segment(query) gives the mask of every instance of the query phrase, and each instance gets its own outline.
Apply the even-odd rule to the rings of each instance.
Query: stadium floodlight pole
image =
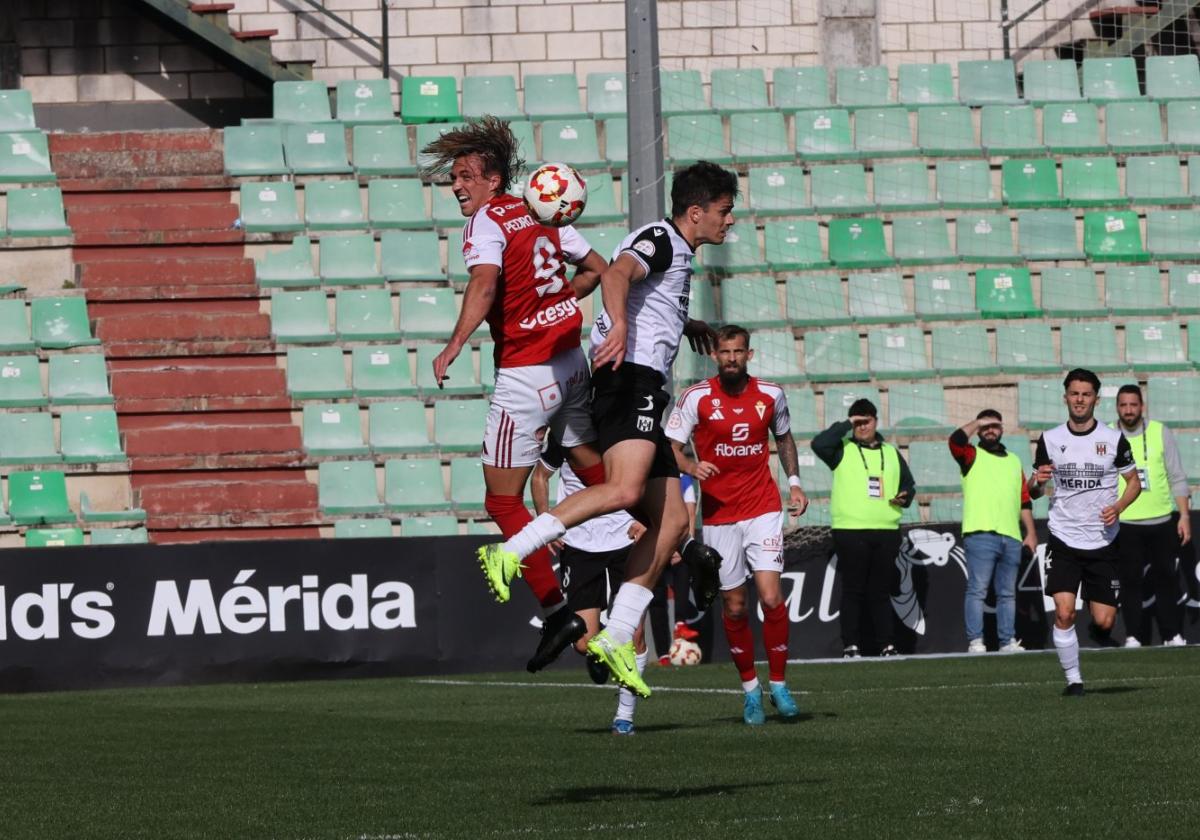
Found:
[[[627,88],[629,209],[630,230],[665,217],[665,204],[661,188],[664,178],[657,11],[656,0],[626,0]]]

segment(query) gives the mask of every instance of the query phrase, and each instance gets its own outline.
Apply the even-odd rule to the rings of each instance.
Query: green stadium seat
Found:
[[[725,149],[724,132],[720,117],[715,114],[673,116],[668,118],[668,151],[671,162],[675,164],[689,164],[702,160],[717,163],[731,163],[733,159],[731,154]]]
[[[284,159],[282,125],[261,124],[248,126],[229,126],[223,130],[224,162],[225,170],[232,176],[284,175],[289,171]]]
[[[810,173],[813,205],[819,213],[855,213],[872,211],[874,206],[867,196],[866,176],[863,166],[858,164],[812,166]]]
[[[24,300],[10,298],[0,300],[0,352],[12,352],[31,351],[36,347],[31,335],[28,312]]]
[[[336,91],[337,120],[348,125],[372,123],[393,123],[396,119],[392,104],[391,86],[388,79],[358,79],[338,81]],[[310,121],[322,119],[322,117],[314,117],[301,121]]]
[[[542,157],[547,160],[565,163],[580,169],[594,169],[603,168],[608,165],[606,159],[600,154],[598,138],[595,121],[587,119],[577,120],[547,120],[542,123]]]
[[[1200,196],[1200,156],[1190,156],[1187,161],[1189,189],[1189,199],[1191,203],[1196,203]]]
[[[1116,332],[1113,324],[1101,321],[1089,321],[1087,322],[1068,322],[1062,325],[1060,333],[1061,354],[1063,367],[1067,369],[1085,367],[1098,372],[1121,371],[1128,369],[1118,349]]]
[[[1183,466],[1190,482],[1194,482],[1200,479],[1200,434],[1185,432],[1176,435],[1178,447],[1182,457]]]
[[[892,384],[888,390],[888,422],[891,429],[902,434],[948,434],[955,428],[948,423],[943,385],[934,383],[919,384]]]
[[[869,157],[908,156],[915,153],[916,147],[912,139],[912,130],[907,110],[892,108],[865,108],[855,112],[855,149],[861,155]]]
[[[109,386],[104,356],[98,354],[50,355],[49,362],[48,391],[51,402],[56,405],[81,405],[113,404],[113,398]]]
[[[707,322],[716,321],[716,298],[711,284],[706,278],[694,278],[690,286],[688,311],[689,317]]]
[[[19,356],[5,356],[0,362],[0,407],[6,408],[19,407],[39,407],[48,405],[48,401],[41,382],[38,358],[32,354]],[[52,361],[58,357],[50,357]]]
[[[993,186],[991,172],[987,161],[977,160],[973,161],[938,161],[935,166],[936,174],[937,198],[946,208],[959,209],[983,209],[1000,207],[1001,203],[997,197]]]
[[[34,342],[41,349],[64,349],[74,347],[100,345],[100,340],[93,338],[85,299],[81,297],[48,297],[34,299],[31,303],[31,331]]]
[[[83,531],[78,528],[40,529],[29,528],[25,535],[25,546],[37,548],[48,547],[81,546],[85,544]]]
[[[797,359],[795,342],[790,330],[758,330],[752,333],[751,345],[754,349],[754,357],[749,364],[749,375],[781,383],[799,382],[804,378]]]
[[[836,100],[838,105],[849,109],[886,107],[895,104],[891,98],[891,87],[887,68],[883,66],[871,66],[867,67],[841,67],[836,69]]]
[[[594,119],[606,119],[614,117],[622,117],[626,114],[627,106],[626,75],[622,72],[593,72],[586,75],[587,109]]]
[[[704,96],[700,72],[696,70],[688,70],[668,71],[664,70],[660,72],[661,92],[661,109],[664,116],[670,116],[688,114],[700,114],[708,112],[708,107]]]
[[[859,323],[893,323],[914,321],[915,317],[908,303],[904,280],[898,272],[876,272],[872,273],[853,273],[849,275],[848,284],[849,311],[852,318]]]
[[[1125,329],[1126,362],[1136,371],[1168,371],[1190,369],[1191,365],[1184,352],[1180,325],[1176,322],[1154,321],[1127,322]]]
[[[350,234],[323,237],[320,241],[319,256],[319,267],[322,283],[326,285],[356,285],[384,283],[384,275],[380,273],[377,262],[375,239],[371,234]]]
[[[832,264],[825,257],[821,241],[819,225],[814,221],[801,221],[799,222],[769,222],[764,227],[765,251],[766,261],[772,270],[792,270],[824,268]]]
[[[737,324],[748,328],[783,327],[789,325],[784,308],[780,305],[774,277],[736,276],[724,279],[721,284],[721,304],[722,320],[727,323]]]
[[[1147,248],[1154,258],[1164,260],[1195,260],[1200,258],[1200,212],[1193,210],[1173,210],[1147,212]]]
[[[442,338],[450,335],[457,320],[457,310],[453,291],[449,289],[401,289],[400,294],[400,330],[408,338]]]
[[[964,270],[943,270],[927,272],[916,272],[914,277],[915,307],[917,316],[923,320],[954,320],[973,319],[979,317],[974,302],[974,285],[969,273]]]
[[[71,231],[66,222],[61,190],[56,187],[10,189],[7,193],[7,219],[8,235],[14,238],[71,236]]]
[[[306,185],[304,191],[305,215],[305,225],[311,230],[361,230],[367,227],[358,184],[355,180],[329,180],[311,182]]]
[[[486,75],[484,76],[465,76],[462,80],[462,117],[467,118],[477,118],[488,115],[511,121],[525,119],[525,115],[519,106],[515,78],[510,75]],[[589,95],[591,76],[589,74]]]
[[[380,238],[380,246],[382,271],[387,280],[403,282],[424,281],[445,281],[447,272],[442,268],[438,237],[435,231],[385,231]],[[461,248],[450,244],[449,251],[452,257],[457,253],[461,263]]]
[[[910,64],[906,63],[899,66],[898,77],[898,93],[900,102],[911,107],[930,105],[953,104],[957,102],[952,74],[952,67],[948,64]]]
[[[809,274],[787,277],[785,285],[786,308],[788,319],[793,325],[806,326],[825,326],[851,323],[841,279],[837,275]]]
[[[57,471],[11,472],[8,477],[9,493],[9,514],[13,522],[19,525],[35,525],[76,522],[76,516],[69,506],[64,473]]]
[[[723,115],[741,112],[770,110],[765,79],[763,70],[758,68],[718,68],[711,72],[712,109]]]
[[[1002,191],[1004,203],[1010,207],[1023,208],[1044,208],[1065,206],[1067,202],[1062,196],[1059,185],[1056,161],[1050,157],[1042,159],[1019,159],[1005,160],[1002,165]]]
[[[853,144],[848,111],[843,109],[825,108],[823,109],[797,111],[794,118],[797,157],[803,160],[830,160],[858,156]]]
[[[1149,152],[1170,150],[1163,133],[1160,105],[1155,102],[1118,102],[1108,104],[1105,109],[1108,144],[1114,152]]]
[[[784,389],[789,411],[792,435],[805,439],[810,438],[821,431],[823,427],[818,420],[816,408],[817,404],[816,397],[811,388],[792,386]]]
[[[765,113],[735,113],[731,118],[731,145],[735,161],[748,163],[775,162],[785,162],[793,160],[794,156],[788,145],[787,129],[782,114],[775,112]]]
[[[715,363],[710,356],[693,353],[686,348],[676,357],[672,372],[674,381],[684,387],[693,383],[710,378],[717,374]]]
[[[757,230],[751,225],[747,225],[743,231],[735,228],[727,232],[725,242],[719,245],[710,245],[706,247],[703,257],[705,270],[720,274],[736,274],[744,272],[762,271],[769,268],[760,251]]]
[[[415,400],[398,400],[373,403],[368,408],[369,445],[372,452],[379,454],[395,454],[432,453],[435,447],[428,433],[423,402]]]
[[[944,442],[919,441],[910,443],[908,447],[907,460],[918,491],[924,493],[955,492],[961,489],[961,474],[958,466]]]
[[[580,102],[578,81],[572,72],[563,74],[527,74],[524,79],[525,112],[532,120],[577,120],[586,118],[587,114]]]
[[[434,185],[431,187],[432,207],[432,216],[434,227],[441,229],[450,229],[460,232],[464,222],[460,205],[448,186]]]
[[[1061,379],[1038,380],[1022,379],[1018,381],[1018,403],[1019,425],[1022,429],[1041,430],[1052,428],[1064,422],[1065,414],[1063,399],[1063,388]]]
[[[18,89],[0,90],[0,131],[4,132],[32,130],[36,128],[36,124],[31,93],[26,90]]]
[[[871,330],[868,335],[868,354],[872,376],[881,379],[932,377],[936,372],[931,369],[921,328],[913,326],[877,328]]]
[[[1082,99],[1078,67],[1073,60],[1051,60],[1043,61],[1029,60],[1022,64],[1024,98],[1032,104],[1039,105],[1055,102],[1075,102]]]
[[[345,142],[345,130],[339,122],[290,124],[284,126],[284,150],[288,168],[295,174],[338,174],[351,172]]]
[[[304,405],[302,417],[302,437],[304,450],[311,456],[348,456],[366,454],[370,451],[364,441],[359,409],[357,405],[345,403],[321,403]]]
[[[984,318],[1011,318],[1034,317],[1041,314],[1034,301],[1030,273],[1027,268],[1007,268],[1003,269],[981,269],[976,272],[976,306]]]
[[[470,536],[483,536],[494,537],[501,533],[498,526],[493,522],[489,520],[484,520],[468,519],[466,523],[466,534]]]
[[[298,236],[293,239],[291,244],[284,248],[265,252],[261,258],[255,260],[255,273],[258,284],[265,287],[309,286],[319,284],[319,278],[314,270],[312,262],[311,243],[308,237]]]
[[[292,347],[287,350],[287,393],[294,399],[334,398],[349,397],[354,393],[347,383],[344,358],[341,347],[318,347],[304,348]],[[387,348],[370,348],[381,352]]]
[[[977,376],[997,373],[999,369],[994,360],[987,333],[984,327],[978,324],[934,327],[932,331],[933,368],[942,376]]]
[[[994,262],[1016,262],[1021,259],[1015,247],[1010,219],[1005,215],[970,214],[959,216],[956,220],[956,242],[958,255],[965,261],[989,263]]]
[[[1035,109],[1028,106],[1014,106],[988,105],[981,108],[981,146],[988,156],[1031,154],[1038,154],[1044,151],[1044,146],[1039,138],[1037,126]]]
[[[882,211],[902,211],[932,209],[938,205],[932,190],[927,165],[922,161],[915,162],[880,162],[875,165],[873,171],[873,193],[875,202]]]
[[[372,518],[370,519],[357,519],[339,520],[334,523],[334,537],[338,539],[351,538],[384,538],[393,536],[391,520],[380,518]]]
[[[1084,59],[1082,68],[1083,94],[1089,100],[1103,102],[1137,99],[1142,98],[1138,82],[1135,60],[1130,57]]]
[[[87,492],[81,491],[79,495],[80,503],[80,512],[83,522],[88,523],[129,521],[146,522],[146,512],[142,508],[110,509],[99,510],[92,507]],[[141,534],[145,534],[144,528]]]
[[[485,489],[481,464],[477,458],[454,458],[450,464],[450,493],[454,509],[461,514],[483,512]]]
[[[924,154],[937,156],[980,153],[981,149],[975,138],[975,130],[970,107],[956,106],[926,107],[918,109],[917,132],[919,146]]]
[[[1098,290],[1095,272],[1089,268],[1047,268],[1041,271],[1041,299],[1043,312],[1050,317],[1099,317],[1106,314],[1106,307]]]
[[[467,400],[437,400],[434,404],[434,441],[442,452],[476,452],[480,451],[488,410],[488,401],[484,399],[469,399]]]
[[[1147,387],[1147,396],[1149,404],[1153,407],[1153,416],[1168,426],[1185,427],[1200,425],[1200,376],[1190,376],[1168,377],[1157,376],[1148,378]]]
[[[328,515],[368,513],[382,513],[385,505],[380,501],[374,463],[367,461],[328,461],[318,465],[318,500],[321,513]],[[393,463],[412,463],[408,462],[389,462],[388,467]]]
[[[1111,266],[1105,269],[1105,304],[1113,314],[1170,314],[1170,309],[1163,295],[1158,265],[1136,265],[1134,266]]]
[[[1101,140],[1098,110],[1093,103],[1073,103],[1071,104],[1048,104],[1043,110],[1043,142],[1052,152],[1074,154],[1106,151],[1108,146]]]
[[[296,81],[294,82],[274,82],[273,87],[273,119],[280,122],[306,123],[320,121],[328,121],[332,119],[328,87],[321,81]]]
[[[808,200],[803,170],[800,166],[777,167],[754,167],[749,170],[749,209],[754,216],[759,217],[807,215],[814,211]]]
[[[470,349],[466,347],[448,368],[440,388],[433,374],[433,361],[443,348],[436,344],[418,345],[416,357],[417,388],[425,399],[434,399],[448,395],[476,395],[480,393],[481,387],[476,377]]]
[[[353,127],[352,134],[354,168],[359,176],[384,175],[413,175],[417,173],[417,167],[412,161],[406,126],[398,124],[382,125],[358,125]]]
[[[300,219],[294,183],[289,182],[247,182],[240,185],[240,217],[246,233],[275,232],[293,232],[302,231],[304,226]]]
[[[1051,210],[1023,210],[1018,212],[1018,237],[1021,255],[1028,260],[1082,260],[1084,255],[1078,244],[1075,217],[1071,210],[1055,209]]]
[[[1143,247],[1138,216],[1135,212],[1127,211],[1085,213],[1084,218],[1084,249],[1089,258],[1095,261],[1145,261],[1149,255]]]
[[[367,290],[340,290],[336,293],[335,320],[336,331],[340,340],[347,341],[396,340],[400,335],[392,312],[390,292],[386,289],[371,289]]]
[[[1014,104],[1021,102],[1017,90],[1013,61],[1007,59],[999,61],[959,61],[958,66],[958,76],[959,100],[965,105]]]
[[[401,94],[401,118],[405,124],[414,124],[457,122],[460,118],[455,78],[448,76],[413,76],[405,76],[402,81]]]
[[[324,291],[275,291],[271,298],[271,324],[272,334],[279,343],[320,343],[332,341],[336,335],[330,328],[327,301]]]
[[[1200,313],[1200,265],[1177,264],[1169,267],[1169,302],[1171,307],[1175,312],[1183,314],[1195,314]]]
[[[829,255],[834,264],[840,267],[853,268],[867,268],[891,265],[894,261],[887,251],[882,219],[876,218],[863,218],[861,219],[834,219],[829,222]]]
[[[0,132],[0,183],[14,183],[51,181],[56,178],[52,169],[46,134],[36,130]]]
[[[587,176],[586,182],[588,189],[588,201],[585,213],[578,224],[586,224],[620,222],[624,220],[624,213],[617,207],[615,188],[611,173],[592,173]],[[585,238],[591,230],[584,230]]]
[[[901,265],[926,265],[958,262],[958,258],[951,247],[947,221],[939,217],[898,217],[893,220],[892,229],[893,248],[896,259]]]
[[[824,66],[810,66],[806,67],[776,67],[772,72],[773,104],[776,109],[786,113],[808,108],[818,108],[827,107],[831,104],[828,73]]]
[[[1200,101],[1173,101],[1168,103],[1166,108],[1167,120],[1167,143],[1181,151],[1200,151]]]
[[[1126,159],[1125,172],[1126,195],[1134,204],[1145,205],[1185,204],[1191,201],[1184,186],[1181,166],[1178,156],[1162,156],[1140,157],[1131,156]]]
[[[929,508],[929,522],[943,524],[958,524],[962,522],[963,516],[963,501],[961,496],[955,497],[943,497],[931,498]]]
[[[418,179],[373,179],[368,184],[368,212],[369,226],[376,230],[393,228],[406,229],[430,228],[433,222],[426,209],[422,186]]]
[[[810,381],[866,381],[869,377],[862,351],[858,331],[841,329],[807,331],[803,337],[804,346],[805,374]],[[793,312],[789,299],[789,314]]]
[[[459,534],[458,519],[453,515],[448,514],[444,515],[417,517],[407,517],[401,520],[400,527],[400,537],[434,537],[453,536]]]
[[[402,345],[374,345],[353,347],[352,359],[353,393],[359,397],[388,397],[417,394],[417,388],[414,384],[408,353]],[[339,370],[340,381],[344,387],[345,373]],[[291,353],[297,351],[289,350],[289,372],[291,368]],[[338,348],[319,348],[323,352]],[[340,350],[337,357],[341,365]]]
[[[124,461],[126,457],[120,441],[116,412],[111,409],[93,409],[95,410],[63,412],[60,417],[60,432],[62,456],[66,463],[74,464]]]
[[[1002,324],[997,326],[996,335],[997,360],[1002,370],[1008,373],[1027,373],[1052,372],[1061,370],[1049,325],[1045,323],[1023,323],[1019,324]],[[1059,395],[1059,405],[1061,410],[1061,389]]]
[[[1178,100],[1200,97],[1200,66],[1194,53],[1183,55],[1161,55],[1148,57],[1145,64],[1146,82],[1146,96],[1159,101]]]
[[[62,462],[62,457],[56,446],[53,417],[49,412],[0,413],[0,464],[45,464]]]
[[[94,546],[103,545],[114,545],[145,544],[149,543],[148,533],[145,528],[95,528],[90,531],[90,544]]]
[[[615,168],[624,169],[628,163],[628,122],[626,118],[611,118],[604,121],[605,157],[609,164]]]

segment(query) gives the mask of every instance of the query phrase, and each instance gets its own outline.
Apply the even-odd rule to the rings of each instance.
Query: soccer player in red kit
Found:
[[[772,434],[789,483],[789,513],[799,517],[809,505],[798,478],[798,459],[786,399],[780,386],[748,375],[747,366],[753,355],[747,330],[730,324],[718,330],[715,356],[719,374],[682,392],[667,423],[666,434],[671,441],[679,469],[700,481],[704,542],[722,556],[720,569],[724,625],[731,653],[745,689],[744,722],[750,725],[764,724],[763,694],[755,669],[753,639],[747,614],[746,579],[753,575],[763,618],[763,639],[769,667],[771,701],[783,717],[797,717],[798,708],[784,681],[790,625],[780,583],[783,568],[782,505],[769,460],[768,433]],[[683,447],[691,438],[696,458],[687,457]]]
[[[481,458],[486,486],[485,507],[507,539],[533,520],[523,501],[524,489],[549,429],[562,442],[573,470],[585,484],[599,484],[605,479],[590,415],[590,367],[581,347],[582,314],[576,299],[593,291],[607,264],[572,227],[544,227],[527,211],[522,198],[507,193],[523,166],[518,142],[506,121],[488,116],[446,133],[421,150],[433,158],[425,173],[430,176],[449,174],[452,190],[467,221],[463,233],[463,255],[470,275],[459,317],[448,344],[432,363],[438,385],[475,330],[486,320],[495,343],[496,380],[488,414]],[[583,623],[566,605],[548,550],[542,549],[525,559],[520,571],[543,609],[543,635],[528,670],[539,671],[586,631]],[[484,572],[498,602],[509,600],[508,577],[484,563]],[[573,282],[566,279],[567,262],[580,268]]]

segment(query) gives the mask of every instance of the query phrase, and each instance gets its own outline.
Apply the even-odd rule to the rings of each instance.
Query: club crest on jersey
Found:
[[[766,406],[765,403],[760,400],[755,403],[755,409],[760,420],[764,418]]]
[[[1099,442],[1095,444],[1095,451],[1098,456],[1106,456],[1108,451],[1108,444],[1104,442]]]
[[[647,240],[636,241],[632,246],[632,248],[647,257],[652,257],[655,253],[655,247],[653,243]]]

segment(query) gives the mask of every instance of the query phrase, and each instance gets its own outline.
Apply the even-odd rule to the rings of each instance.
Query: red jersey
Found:
[[[522,199],[505,194],[493,198],[471,216],[463,231],[463,254],[467,268],[486,263],[500,267],[499,284],[495,301],[486,319],[495,343],[496,367],[513,367],[542,364],[563,351],[580,346],[582,315],[573,290],[566,277],[566,263],[581,263],[591,249],[587,242],[571,227],[557,228],[540,225],[528,212]]]
[[[723,390],[717,376],[686,389],[679,397],[666,426],[666,437],[684,443],[691,437],[698,459],[715,464],[720,473],[702,483],[702,512],[705,525],[728,524],[783,510],[780,493],[772,474],[769,461],[768,432],[778,435],[790,434],[790,416],[783,390],[776,384],[750,377],[745,389],[739,395],[730,395]]]

